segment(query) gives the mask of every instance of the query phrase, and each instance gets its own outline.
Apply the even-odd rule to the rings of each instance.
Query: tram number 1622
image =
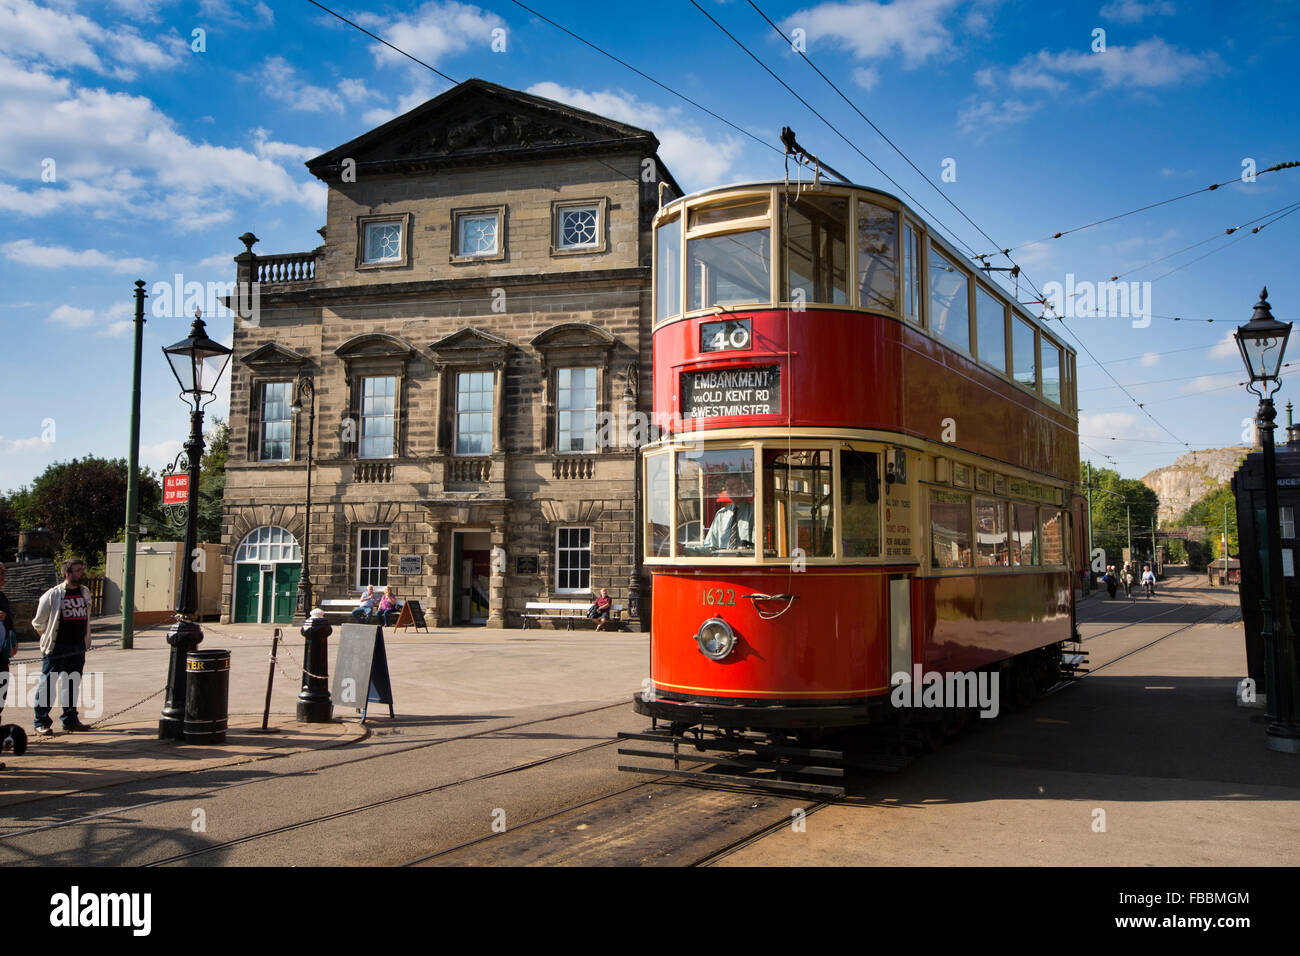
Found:
[[[700,352],[711,352],[749,349],[751,344],[750,319],[744,319],[705,323],[700,325],[701,343]]]
[[[720,605],[735,606],[735,590],[731,588],[705,588],[702,594],[702,604],[707,605]]]

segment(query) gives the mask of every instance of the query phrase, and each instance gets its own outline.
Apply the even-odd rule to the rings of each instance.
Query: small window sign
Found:
[[[700,327],[701,333],[701,352],[710,352],[751,349],[752,344],[751,323],[749,319],[740,319],[715,322],[702,323]]]

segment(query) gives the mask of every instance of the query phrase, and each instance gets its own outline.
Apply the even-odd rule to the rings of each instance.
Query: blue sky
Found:
[[[1300,318],[1300,283],[1294,263],[1300,212],[1252,234],[1211,237],[1300,201],[1300,168],[1238,181],[1246,160],[1260,169],[1300,157],[1294,97],[1300,14],[1280,0],[1244,5],[1131,0],[1085,3],[899,0],[889,3],[757,3],[789,33],[799,28],[808,55],[931,179],[928,185],[741,0],[699,2],[948,228],[940,231],[982,254],[1006,246],[1034,284],[1149,280],[1149,325],[1126,317],[1070,317],[1064,323],[1147,409],[1138,409],[1081,347],[1079,360],[1082,454],[1135,478],[1191,449],[1239,444],[1255,402],[1239,385],[1243,366],[1227,335],[1246,318],[1265,282],[1278,319]],[[324,187],[303,168],[304,161],[442,92],[449,84],[304,1],[0,0],[0,491],[29,482],[51,462],[88,454],[126,456],[133,281],[230,281],[239,233],[256,232],[261,253],[310,250],[324,221]],[[565,101],[657,132],[669,167],[686,190],[783,174],[781,157],[504,0],[491,4],[328,5],[458,80],[475,76]],[[771,144],[788,124],[806,147],[858,182],[899,192],[685,0],[605,4],[536,0],[532,7]],[[175,456],[188,424],[158,347],[185,337],[189,316],[150,316],[145,337],[142,461],[157,468]],[[1235,177],[1235,184],[1051,241],[1045,236]],[[229,342],[231,319],[214,316],[209,331]],[[943,199],[940,189],[997,243],[992,245]],[[1203,240],[1194,250],[1145,265]]]

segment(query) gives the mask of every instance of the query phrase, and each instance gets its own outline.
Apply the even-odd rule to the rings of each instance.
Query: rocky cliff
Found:
[[[1195,451],[1181,456],[1172,464],[1153,471],[1142,477],[1141,481],[1156,493],[1160,500],[1158,517],[1161,524],[1178,517],[1199,499],[1229,480],[1244,457],[1251,449],[1243,446]]]

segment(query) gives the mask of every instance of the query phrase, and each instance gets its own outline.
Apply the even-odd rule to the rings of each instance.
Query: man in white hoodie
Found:
[[[40,637],[40,649],[43,656],[41,681],[38,686],[34,715],[35,732],[40,735],[52,734],[51,709],[51,684],[57,686],[62,707],[62,727],[67,733],[91,729],[79,721],[76,706],[85,655],[92,645],[89,624],[90,592],[82,583],[85,576],[85,564],[74,558],[63,564],[64,582],[46,591],[41,597],[32,624]]]

